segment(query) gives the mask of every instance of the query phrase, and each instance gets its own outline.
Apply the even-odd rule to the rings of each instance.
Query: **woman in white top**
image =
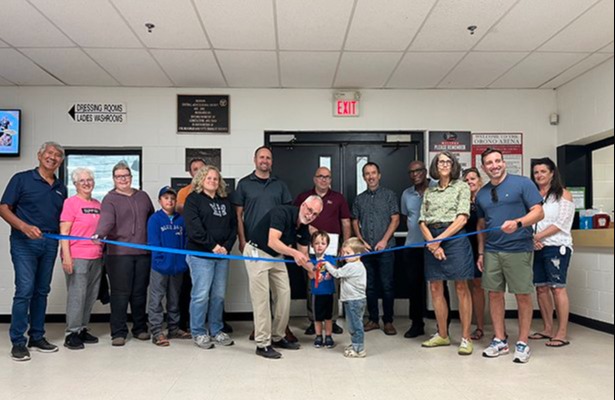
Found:
[[[566,278],[572,250],[571,228],[575,211],[575,207],[570,192],[564,189],[557,167],[551,159],[547,158],[532,161],[532,179],[537,186],[544,199],[544,219],[536,225],[534,240],[535,249],[533,271],[538,301],[544,325],[543,330],[530,335],[530,339],[549,339],[545,344],[549,347],[561,347],[570,343],[567,339],[567,329],[569,310],[569,301],[566,289]],[[554,303],[559,325],[556,330],[553,321],[553,311]]]

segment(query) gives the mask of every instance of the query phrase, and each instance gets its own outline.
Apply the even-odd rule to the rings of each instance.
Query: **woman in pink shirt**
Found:
[[[67,286],[67,309],[66,313],[67,327],[67,335],[65,339],[64,346],[71,350],[84,349],[84,343],[98,343],[98,338],[89,333],[87,329],[91,311],[98,294],[102,268],[102,246],[91,241],[61,240],[62,265],[66,276]],[[64,235],[87,237],[94,235],[100,216],[101,203],[91,197],[95,185],[92,171],[86,168],[76,168],[71,175],[77,194],[65,200],[60,219],[60,233]]]

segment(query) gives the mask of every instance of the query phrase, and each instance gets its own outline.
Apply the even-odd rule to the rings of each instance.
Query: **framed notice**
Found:
[[[229,95],[178,95],[177,104],[177,133],[182,134],[217,133],[230,133],[229,122],[230,124],[229,112],[230,104]]]
[[[443,151],[448,151],[454,155],[461,165],[462,169],[466,169],[470,167],[472,163],[471,146],[471,132],[467,131],[429,131],[429,163],[439,153]]]
[[[506,166],[507,172],[517,175],[523,175],[523,133],[472,133],[472,159],[474,167],[481,167],[481,154],[488,148],[493,148],[499,150],[503,155]]]

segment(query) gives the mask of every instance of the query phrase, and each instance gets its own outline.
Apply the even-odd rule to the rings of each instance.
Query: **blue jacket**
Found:
[[[165,247],[179,249],[184,249],[186,241],[186,231],[183,217],[177,213],[172,216],[168,216],[162,209],[153,214],[148,221],[148,245],[153,246]],[[182,273],[188,269],[185,259],[185,255],[163,252],[152,251],[152,257],[151,261],[152,269],[164,275],[173,275]]]

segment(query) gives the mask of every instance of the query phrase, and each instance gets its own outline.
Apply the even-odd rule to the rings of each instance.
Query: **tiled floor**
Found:
[[[451,327],[454,342],[451,347],[426,349],[420,347],[421,339],[404,339],[402,333],[407,328],[405,320],[395,323],[400,333],[391,338],[378,331],[366,333],[367,359],[347,359],[342,356],[343,347],[350,342],[347,333],[335,336],[338,346],[333,349],[316,349],[311,346],[313,338],[301,334],[306,325],[303,319],[293,319],[291,325],[300,338],[303,348],[298,351],[285,351],[282,360],[267,360],[254,355],[255,345],[247,339],[251,326],[250,322],[233,322],[235,346],[202,351],[189,341],[173,341],[169,348],[159,348],[148,342],[141,342],[131,339],[124,348],[111,348],[107,324],[95,324],[91,326],[93,333],[101,336],[101,342],[80,351],[70,351],[62,347],[57,354],[32,353],[32,361],[19,363],[11,360],[7,324],[0,324],[0,399],[131,399],[217,399],[282,399],[286,400],[347,399],[385,400],[390,399],[470,400],[481,399],[557,399],[614,399],[614,336],[571,324],[570,329],[571,346],[555,349],[544,347],[544,341],[531,341],[532,357],[528,364],[520,365],[512,362],[512,354],[495,359],[485,359],[480,354],[488,339],[475,343],[475,353],[467,358],[456,354],[460,327],[454,322]],[[63,324],[49,324],[47,337],[58,345],[62,344]],[[514,320],[508,322],[508,333],[515,334]],[[428,327],[433,329],[434,321],[428,321]]]

